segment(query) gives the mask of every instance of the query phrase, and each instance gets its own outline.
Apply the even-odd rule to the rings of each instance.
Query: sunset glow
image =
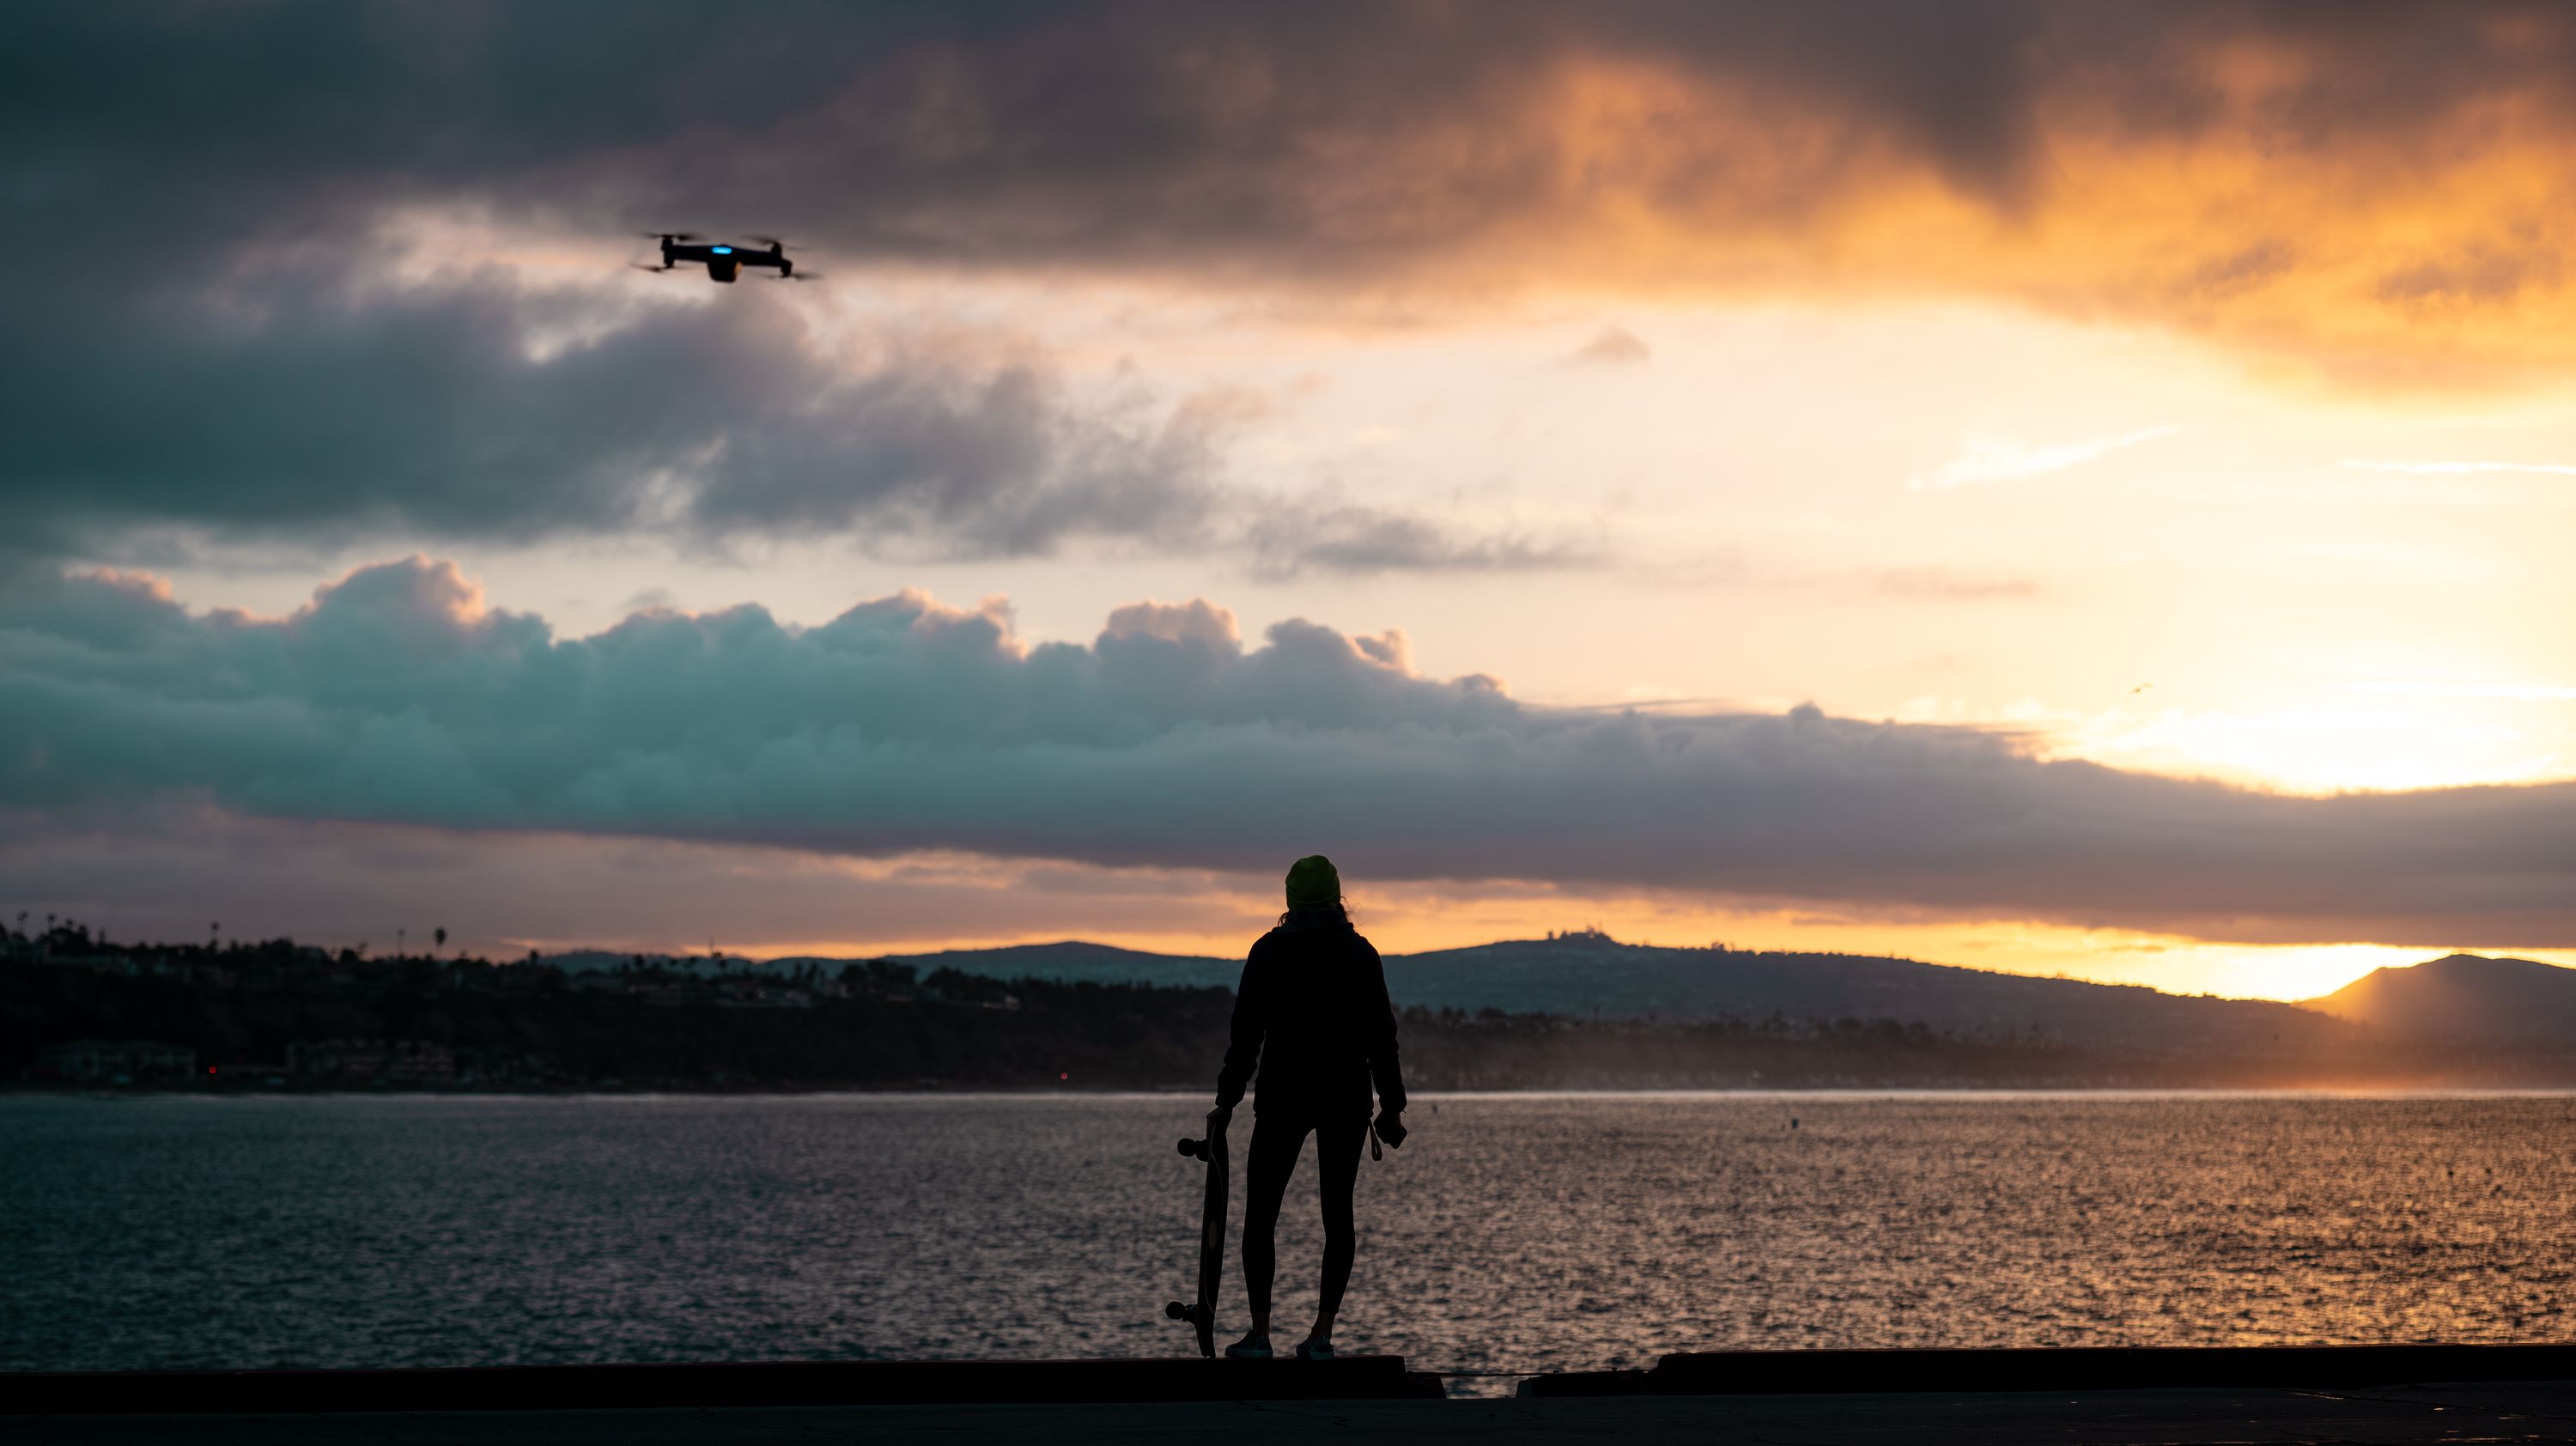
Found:
[[[379,939],[434,910],[467,946],[868,953],[1065,937],[1231,956],[1275,911],[1278,867],[1329,848],[1387,950],[1436,949],[1592,923],[1633,941],[1882,953],[1983,968],[2292,999],[2453,948],[2576,959],[2576,666],[2566,645],[2576,608],[2576,303],[2567,14],[2510,7],[2295,23],[2256,12],[2041,11],[1990,47],[1908,19],[1867,67],[1793,16],[1397,5],[1326,34],[1243,13],[1129,11],[950,35],[860,24],[752,91],[732,82],[771,41],[664,18],[628,37],[698,109],[580,89],[536,18],[352,23],[313,42],[456,129],[352,136],[347,154],[268,143],[299,124],[289,83],[229,72],[186,137],[30,92],[11,194],[114,233],[86,265],[8,283],[23,424],[0,482],[0,876],[11,896],[132,933],[222,912],[245,928]],[[674,224],[780,229],[821,282],[634,270]],[[189,26],[47,33],[56,61],[185,67]],[[490,77],[489,111],[428,103],[464,74]]]

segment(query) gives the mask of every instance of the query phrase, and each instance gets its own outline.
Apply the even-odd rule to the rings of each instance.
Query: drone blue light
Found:
[[[711,248],[714,254],[723,255],[727,255],[732,254],[733,248],[726,246],[719,245]]]

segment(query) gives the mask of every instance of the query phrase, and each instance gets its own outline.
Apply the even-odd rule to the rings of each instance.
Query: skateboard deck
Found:
[[[1198,1279],[1194,1303],[1174,1301],[1166,1305],[1166,1317],[1193,1325],[1201,1355],[1212,1359],[1215,1354],[1215,1305],[1222,1274],[1229,1191],[1229,1163],[1225,1132],[1227,1121],[1221,1113],[1210,1112],[1204,1139],[1183,1139],[1178,1142],[1179,1154],[1206,1162],[1205,1189],[1201,1226]]]

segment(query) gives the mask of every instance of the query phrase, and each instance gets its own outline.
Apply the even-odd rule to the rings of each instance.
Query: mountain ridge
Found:
[[[2192,1055],[2324,1042],[2352,1034],[2352,1024],[2286,1002],[2169,994],[2150,987],[2012,974],[1886,956],[1674,947],[1625,943],[1593,930],[1385,956],[1390,993],[1399,1007],[1650,1021],[1747,1019],[1890,1020],[1997,1040],[2037,1038]],[[882,956],[928,973],[941,967],[980,977],[1041,979],[1051,982],[1233,988],[1241,968],[1239,959],[1162,954],[1070,939],[1045,943]],[[834,973],[843,960],[804,956],[761,961],[756,968],[791,971],[812,963]],[[625,955],[554,955],[566,967],[611,967]]]
[[[2576,969],[2528,959],[2456,953],[2411,965],[2381,967],[2331,993],[2301,1002],[2303,1006],[2385,1033],[2411,1038],[2471,1038],[2576,1040]]]

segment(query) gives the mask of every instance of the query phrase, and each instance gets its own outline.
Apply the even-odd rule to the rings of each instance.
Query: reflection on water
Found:
[[[1180,1353],[1188,1332],[1160,1317],[1193,1271],[1199,1175],[1171,1146],[1205,1108],[1197,1098],[1018,1097],[70,1099],[0,1098],[0,1369],[46,1369],[860,1357],[1046,1357]],[[1594,1096],[1445,1098],[1416,1108],[1414,1140],[1360,1176],[1361,1257],[1341,1336],[1345,1349],[1402,1352],[1426,1368],[1539,1370],[1638,1364],[1694,1347],[2561,1340],[2570,1336],[2576,1101],[2560,1098]],[[1319,1241],[1309,1160],[1282,1226],[1281,1328],[1303,1330]],[[1225,1325],[1243,1324],[1240,1281],[1228,1278]]]

